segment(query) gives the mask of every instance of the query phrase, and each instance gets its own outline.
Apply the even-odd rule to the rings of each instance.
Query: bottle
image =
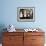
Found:
[[[26,10],[24,10],[24,17],[27,17],[26,12]]]
[[[20,18],[24,16],[23,15],[21,11],[20,14]]]

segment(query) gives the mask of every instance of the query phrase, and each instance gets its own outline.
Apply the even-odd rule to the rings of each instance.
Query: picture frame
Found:
[[[35,7],[18,7],[17,10],[17,21],[24,22],[34,22],[35,20]]]

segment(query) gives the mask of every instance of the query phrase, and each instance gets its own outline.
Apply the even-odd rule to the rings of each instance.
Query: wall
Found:
[[[17,28],[28,28],[31,27],[29,28],[33,27],[33,28],[41,26],[40,27],[46,28],[46,4],[45,6],[46,2],[45,0],[2,0],[0,1],[1,3],[1,9],[0,22],[0,26],[2,24],[6,26],[10,24],[12,24]],[[35,7],[35,22],[18,22],[17,19],[17,7]]]

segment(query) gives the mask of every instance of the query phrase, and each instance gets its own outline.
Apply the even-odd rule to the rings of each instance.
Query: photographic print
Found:
[[[32,22],[30,21],[35,21],[35,8],[33,7],[18,7],[17,10],[17,20],[20,21],[27,22],[25,21],[29,22],[28,21]]]

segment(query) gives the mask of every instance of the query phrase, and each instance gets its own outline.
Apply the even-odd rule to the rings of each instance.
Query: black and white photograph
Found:
[[[18,21],[26,21],[24,22],[29,21],[34,21],[35,16],[35,12],[34,14],[35,10],[34,7],[18,7],[17,12],[17,17]]]

